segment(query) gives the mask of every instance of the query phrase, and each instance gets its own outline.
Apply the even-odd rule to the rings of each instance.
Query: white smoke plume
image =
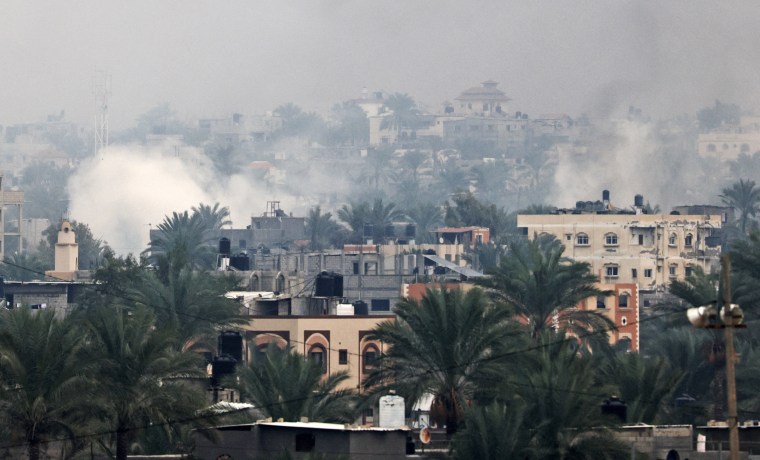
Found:
[[[200,203],[210,204],[219,203],[230,208],[233,227],[249,226],[251,216],[262,214],[267,200],[272,200],[271,192],[248,176],[238,175],[222,179],[215,176],[213,166],[199,150],[191,147],[166,144],[154,147],[134,146],[111,146],[82,164],[69,180],[70,208],[71,218],[88,224],[96,237],[103,239],[119,254],[137,254],[146,248],[150,227],[155,228],[171,212],[189,210]],[[285,198],[282,205],[285,210],[292,200]]]

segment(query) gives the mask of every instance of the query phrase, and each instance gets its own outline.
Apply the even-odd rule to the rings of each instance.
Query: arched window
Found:
[[[669,246],[676,246],[677,242],[677,236],[675,233],[671,233],[669,236],[668,241]]]
[[[308,358],[314,363],[319,365],[323,373],[327,373],[327,354],[325,349],[321,344],[317,344],[310,347],[308,354]]]
[[[587,234],[583,233],[580,233],[576,235],[576,245],[581,246],[588,246],[589,244],[589,238]]]
[[[693,242],[693,235],[690,233],[685,236],[685,243],[684,241],[685,246],[689,247],[692,246]]]
[[[362,353],[362,368],[363,372],[367,372],[373,368],[376,361],[379,356],[379,350],[376,345],[372,344],[368,344],[364,349]]]
[[[251,290],[254,291],[260,291],[260,281],[258,275],[253,275],[251,279]]]
[[[713,143],[707,145],[707,151],[711,153],[715,153],[716,152],[716,148],[715,144],[711,144]]]
[[[283,275],[279,275],[276,280],[276,288],[275,290],[279,293],[283,293],[285,290],[285,279]]]
[[[614,233],[607,233],[605,236],[605,245],[610,246],[617,246],[618,244],[618,236]]]

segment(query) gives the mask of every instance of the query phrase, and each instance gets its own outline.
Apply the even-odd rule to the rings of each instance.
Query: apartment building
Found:
[[[720,242],[719,236],[724,216],[720,214],[681,214],[676,211],[670,214],[645,214],[643,206],[643,198],[640,194],[635,197],[634,206],[628,209],[616,209],[609,205],[609,192],[605,191],[602,202],[577,202],[574,209],[561,209],[551,214],[518,215],[518,225],[523,235],[532,238],[544,234],[553,235],[564,243],[566,256],[581,262],[588,262],[602,283],[633,283],[642,291],[662,291],[672,279],[682,279],[690,274],[697,266],[708,272],[719,264]]]

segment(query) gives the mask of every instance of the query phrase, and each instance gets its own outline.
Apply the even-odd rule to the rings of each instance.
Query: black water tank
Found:
[[[373,224],[365,223],[363,226],[363,236],[366,238],[370,238],[373,236],[374,232],[374,228]]]
[[[391,224],[389,224],[385,226],[385,228],[384,232],[386,237],[391,237],[395,236],[395,227]]]
[[[367,315],[369,314],[368,305],[366,302],[359,300],[353,302],[354,310],[354,315]]]
[[[337,297],[343,297],[343,276],[339,274],[335,273],[333,275],[333,279],[334,295]]]
[[[625,402],[621,400],[617,397],[613,396],[606,400],[601,404],[601,413],[604,415],[610,415],[619,419],[623,423],[627,423],[627,406]]]
[[[242,362],[243,341],[242,336],[238,331],[222,331],[218,337],[218,349],[219,355],[227,355],[233,358],[238,362]]]
[[[644,205],[643,196],[639,194],[636,194],[634,198],[634,206],[637,207],[643,207]]]
[[[333,278],[332,274],[324,271],[317,275],[315,283],[315,296],[320,297],[334,297],[334,287]]]
[[[230,255],[231,251],[231,247],[230,240],[227,238],[221,238],[219,241],[219,254],[226,255]]]
[[[336,273],[324,271],[317,275],[315,289],[315,296],[320,297],[343,297],[343,276]]]
[[[602,195],[602,200],[608,202],[610,199],[610,194],[609,190],[603,190]]]
[[[414,224],[407,224],[405,228],[405,236],[411,239],[411,238],[415,238],[416,234],[416,225]]]
[[[229,265],[234,268],[241,271],[250,271],[250,260],[247,254],[239,254],[230,257]]]
[[[234,374],[237,362],[234,358],[228,355],[223,355],[214,358],[212,362],[212,369],[211,386],[216,387],[220,386],[222,377]]]
[[[5,298],[5,294],[4,277],[0,276],[0,301],[4,300]]]

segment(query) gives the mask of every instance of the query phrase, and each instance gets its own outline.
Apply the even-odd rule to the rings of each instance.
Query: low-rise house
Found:
[[[194,432],[196,449],[193,455],[203,459],[264,458],[275,457],[284,453],[291,458],[306,458],[311,455],[323,455],[327,458],[344,458],[374,460],[402,459],[406,457],[407,439],[410,435],[409,428],[384,428],[309,422],[283,422],[262,421],[251,424],[222,426]],[[209,430],[214,433],[202,433]]]

